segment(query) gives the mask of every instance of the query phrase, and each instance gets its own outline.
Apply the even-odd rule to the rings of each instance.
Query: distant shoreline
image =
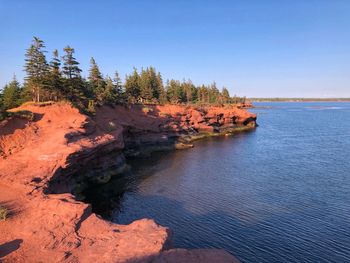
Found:
[[[255,102],[350,102],[350,98],[307,98],[249,98],[250,101]]]

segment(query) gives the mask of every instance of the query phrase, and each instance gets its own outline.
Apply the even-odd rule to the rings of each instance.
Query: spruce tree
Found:
[[[159,101],[161,104],[165,104],[168,103],[168,100],[166,91],[164,87],[162,77],[160,73],[161,72],[158,72],[157,77],[157,84],[159,91]]]
[[[50,91],[51,89],[50,99],[53,99],[57,101],[58,99],[63,97],[64,90],[62,76],[60,68],[61,64],[61,62],[59,58],[58,50],[54,50],[53,53],[53,57],[51,61],[50,62]]]
[[[214,82],[210,85],[209,90],[209,103],[218,103],[218,101],[220,93],[216,86],[216,83]]]
[[[161,87],[160,88],[161,83],[160,83],[158,78],[157,76],[157,72],[155,68],[151,66],[148,70],[149,80],[152,91],[152,97],[154,102],[158,102],[159,100],[160,91]]]
[[[187,103],[191,103],[193,98],[193,88],[194,88],[192,83],[191,80],[186,81],[188,82],[184,81],[182,84],[182,87],[184,91],[186,100]]]
[[[224,86],[221,93],[222,95],[223,103],[229,103],[230,101],[230,97],[228,89],[225,87]]]
[[[147,68],[146,70],[142,69],[141,71],[140,78],[140,92],[141,102],[145,102],[148,103],[152,101],[153,97],[153,90],[151,77],[149,69]]]
[[[100,71],[98,66],[93,57],[91,57],[90,62],[90,66],[88,79],[90,84],[94,87],[96,88],[103,79],[102,73]]]
[[[65,54],[62,58],[64,63],[63,64],[63,74],[69,79],[79,78],[81,77],[80,74],[82,70],[79,67],[79,63],[74,56],[75,50],[68,45],[63,49],[65,53]]]
[[[139,101],[140,99],[140,77],[138,73],[136,68],[134,68],[132,75],[126,76],[125,85],[125,91],[128,102],[133,103],[135,103]]]
[[[63,68],[62,72],[65,77],[65,88],[69,99],[74,100],[80,99],[84,98],[85,93],[84,95],[85,89],[84,82],[80,74],[82,70],[79,67],[79,63],[73,55],[74,55],[74,49],[69,46],[67,46],[63,49],[65,53],[66,54],[62,57],[63,61]]]
[[[123,86],[122,81],[119,75],[118,71],[116,71],[115,74],[115,76],[113,80],[114,82],[115,91],[116,95],[116,103],[124,103],[126,99],[125,96],[125,94],[123,90]]]
[[[19,83],[16,78],[16,76],[14,76],[12,81],[4,87],[2,94],[2,99],[3,109],[5,110],[16,107],[20,105],[22,101],[20,96],[21,94],[21,88]]]
[[[103,103],[112,103],[112,104],[116,102],[117,96],[115,90],[115,86],[112,79],[108,76],[106,76],[105,81],[104,79],[105,85],[102,95],[101,93],[100,95],[102,99]]]
[[[47,86],[47,80],[49,69],[49,67],[44,53],[47,52],[44,50],[45,46],[43,41],[37,37],[34,37],[31,46],[27,50],[25,56],[25,70],[27,74],[26,79],[27,83],[26,87],[30,89],[33,101],[39,102],[41,98],[41,94]]]
[[[103,78],[102,73],[101,73],[97,64],[93,57],[91,57],[90,62],[90,66],[88,79],[89,83],[90,90],[99,104],[103,104],[105,102],[106,92],[105,90],[106,86],[106,82]],[[112,92],[112,91],[113,90],[109,91]]]
[[[209,103],[209,90],[207,86],[203,85],[199,88],[198,93],[198,99],[200,103],[204,104]]]
[[[185,95],[181,84],[179,81],[175,80],[172,79],[167,85],[167,94],[170,102],[176,104],[181,103],[185,101]]]

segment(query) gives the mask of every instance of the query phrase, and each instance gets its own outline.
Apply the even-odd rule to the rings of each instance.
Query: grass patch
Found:
[[[37,102],[31,101],[29,101],[24,103],[20,106],[27,106],[32,105],[42,107],[49,106],[55,104],[55,102],[53,101]]]
[[[34,119],[34,113],[30,111],[26,110],[23,110],[13,111],[10,110],[6,112],[6,117],[16,117],[24,119],[31,121],[35,120]]]
[[[13,111],[13,116],[18,117],[24,119],[28,119],[26,120],[33,121],[34,119],[34,113],[30,111],[26,110],[22,110],[14,112]]]
[[[23,119],[30,120],[28,121],[33,121],[35,116],[33,112],[26,110],[11,111],[9,110],[10,111],[0,112],[0,121],[11,117],[17,117]]]
[[[6,220],[8,216],[8,210],[5,208],[0,206],[0,220]]]

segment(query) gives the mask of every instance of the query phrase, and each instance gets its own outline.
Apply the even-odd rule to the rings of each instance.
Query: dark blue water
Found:
[[[258,114],[259,127],[254,131],[229,137],[210,139],[197,142],[194,149],[169,153],[156,154],[151,158],[139,161],[132,176],[124,181],[127,186],[127,190],[122,197],[120,209],[116,209],[113,215],[113,221],[120,223],[128,223],[141,218],[153,218],[160,224],[171,228],[174,233],[174,243],[175,247],[194,248],[224,248],[244,262],[350,262],[350,103],[258,103],[257,106],[270,106],[266,108],[258,108],[251,110]]]

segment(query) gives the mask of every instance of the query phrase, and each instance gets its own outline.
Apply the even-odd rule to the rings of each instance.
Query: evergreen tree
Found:
[[[172,79],[167,85],[167,93],[169,101],[176,104],[181,103],[185,101],[185,94],[182,87],[181,83],[179,81],[175,80]]]
[[[160,83],[158,78],[156,69],[154,67],[150,67],[148,70],[149,80],[151,86],[152,92],[152,96],[154,101],[157,102],[159,99],[160,91],[161,87],[161,83]]]
[[[79,67],[79,62],[77,62],[75,57],[73,56],[75,52],[75,50],[68,45],[63,49],[65,53],[65,54],[62,58],[64,63],[63,64],[63,73],[67,79],[81,78],[80,74],[82,70]]]
[[[220,93],[216,86],[216,83],[214,82],[210,85],[209,92],[209,103],[218,103],[218,98],[219,100]]]
[[[146,70],[142,69],[141,71],[140,78],[139,84],[140,82],[140,92],[141,102],[145,102],[148,103],[152,101],[153,97],[152,80],[151,78],[149,69],[147,68]]]
[[[198,102],[198,91],[199,89],[193,85],[192,86],[192,103],[194,103]]]
[[[116,88],[114,84],[112,79],[108,76],[107,75],[104,81],[105,83],[105,87],[102,94],[101,95],[103,103],[112,103],[112,104],[116,102],[117,100]]]
[[[2,114],[5,110],[3,102],[3,90],[0,90],[0,121],[2,118]]]
[[[140,97],[140,77],[138,73],[136,68],[134,68],[132,75],[128,76],[129,75],[126,76],[125,85],[125,92],[128,102],[133,103],[135,103],[139,101]]]
[[[163,100],[164,98],[164,89],[161,76],[159,72],[157,73],[156,69],[153,67],[148,67],[150,68],[146,68],[146,70],[142,69],[140,76],[140,96],[142,101],[144,102],[151,103],[149,102],[155,103],[159,102],[161,92],[163,92]]]
[[[58,50],[54,50],[53,53],[53,57],[51,61],[50,62],[50,89],[51,93],[50,95],[50,99],[53,99],[57,101],[58,99],[63,97],[64,90],[62,77],[61,70],[60,71],[61,62],[59,58]]]
[[[106,82],[103,78],[102,74],[100,71],[98,66],[93,57],[91,57],[90,61],[89,78],[88,76],[90,90],[96,100],[99,104],[103,104],[106,97]],[[112,86],[107,87],[110,88],[111,93],[113,89]],[[113,81],[109,78],[107,78],[107,79]],[[109,84],[113,85],[113,82]]]
[[[16,76],[14,76],[12,81],[4,87],[2,94],[2,106],[4,110],[5,110],[19,106],[21,103],[21,98],[20,96],[22,91],[19,83],[16,78]]]
[[[66,78],[64,82],[67,95],[68,94],[68,99],[75,100],[80,99],[85,97],[85,84],[80,74],[82,70],[79,67],[79,63],[73,55],[74,55],[74,49],[69,46],[67,46],[63,49],[65,53],[66,54],[62,57],[63,61],[63,68],[62,72],[65,77]]]
[[[125,94],[123,90],[123,86],[122,81],[120,77],[118,72],[116,70],[114,80],[114,85],[116,97],[116,101],[114,102],[120,103],[124,103],[126,99],[125,96]]]
[[[113,85],[113,91],[114,103],[125,103],[126,101],[125,93],[123,89],[123,83],[119,75],[118,71],[117,70],[114,74]]]
[[[188,82],[184,81],[182,84],[182,87],[185,94],[186,103],[190,103],[193,102],[194,89],[195,89],[194,85],[192,84],[191,80],[186,81]]]
[[[164,87],[162,77],[160,73],[161,72],[158,72],[157,77],[157,85],[159,89],[159,101],[161,104],[165,104],[168,103],[168,100],[166,91]]]
[[[103,79],[103,77],[100,71],[98,66],[95,61],[93,57],[91,57],[90,62],[89,76],[88,79],[90,83],[96,86],[98,86],[99,82],[101,82]]]
[[[224,86],[221,93],[222,95],[223,103],[229,103],[230,101],[230,97],[228,89],[225,87]]]
[[[25,62],[25,70],[27,74],[26,79],[27,83],[26,87],[30,90],[32,96],[32,100],[39,102],[41,98],[40,97],[42,92],[47,86],[47,80],[49,69],[48,64],[46,60],[44,48],[45,48],[44,42],[40,39],[34,36],[31,46],[27,50],[25,56],[26,57]]]
[[[203,85],[199,88],[198,93],[198,98],[199,102],[203,104],[208,103],[209,103],[209,89],[204,85]]]

